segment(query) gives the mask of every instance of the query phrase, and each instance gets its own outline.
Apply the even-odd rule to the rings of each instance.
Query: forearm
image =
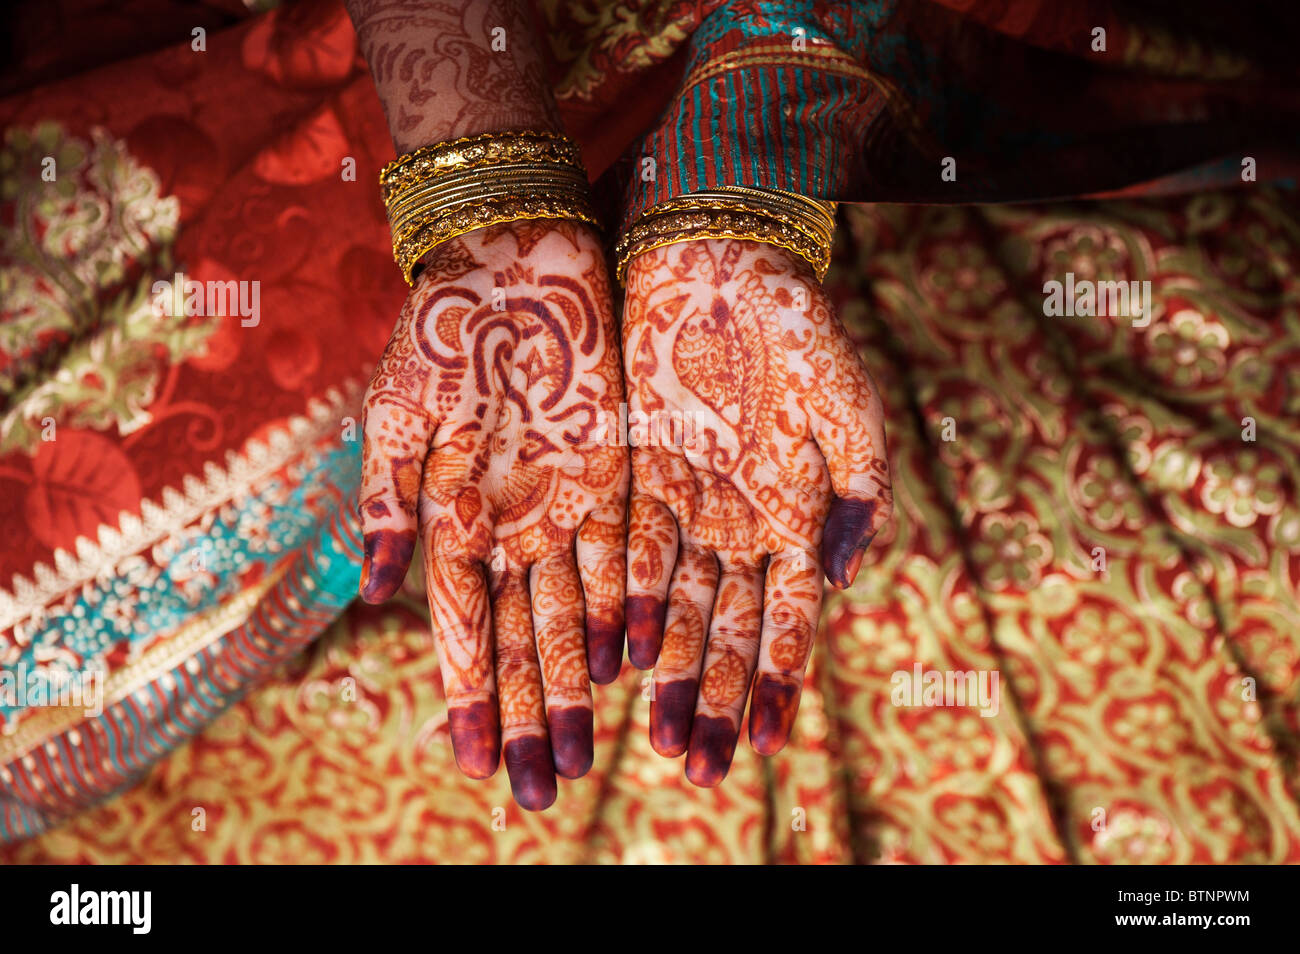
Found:
[[[344,0],[357,32],[361,50],[371,70],[397,152],[402,154],[428,144],[476,134],[524,128],[561,131],[544,64],[524,0]]]
[[[886,102],[864,63],[880,5],[819,0],[787,4],[726,0],[712,9],[686,44],[684,74],[677,96],[635,147],[639,174],[628,177],[618,232],[623,235],[646,211],[684,195],[725,185],[777,189],[823,199],[856,199],[844,193],[864,147],[865,136]]]

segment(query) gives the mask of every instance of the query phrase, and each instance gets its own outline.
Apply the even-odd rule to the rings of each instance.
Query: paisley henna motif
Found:
[[[626,499],[629,467],[625,448],[607,438],[601,423],[617,416],[623,393],[606,268],[599,241],[587,227],[565,222],[520,222],[475,232],[440,247],[427,263],[398,321],[366,395],[364,472],[360,503],[366,545],[361,595],[375,603],[392,596],[404,576],[418,531],[424,550],[427,591],[449,709],[449,724],[458,765],[472,778],[492,775],[503,752],[516,798],[524,808],[543,809],[556,798],[556,774],[578,778],[592,762],[592,681],[616,678],[622,658]]]
[[[808,265],[793,255],[755,242],[702,240],[655,249],[634,259],[629,269],[623,333],[629,415],[686,415],[688,441],[650,441],[634,447],[628,550],[628,652],[635,666],[648,667],[658,649],[651,709],[651,745],[666,757],[687,753],[686,775],[698,785],[715,785],[729,769],[751,685],[750,742],[762,754],[773,754],[788,741],[822,602],[822,569],[834,586],[848,587],[860,566],[862,552],[892,512],[880,398]]]

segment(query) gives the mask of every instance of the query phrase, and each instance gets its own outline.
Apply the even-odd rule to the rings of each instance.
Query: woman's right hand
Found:
[[[594,230],[568,221],[522,221],[478,230],[437,247],[417,280],[369,386],[364,409],[364,466],[360,502],[365,548],[361,596],[374,604],[393,595],[405,575],[418,536],[423,545],[428,600],[440,658],[453,748],[460,769],[474,779],[493,775],[503,750],[514,796],[524,809],[542,810],[556,799],[556,774],[575,779],[588,771],[593,759],[593,710],[589,680],[604,684],[616,678],[622,661],[626,507],[629,472],[627,451],[607,433],[624,397],[605,257]]]

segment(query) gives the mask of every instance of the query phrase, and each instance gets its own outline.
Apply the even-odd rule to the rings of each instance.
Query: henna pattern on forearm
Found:
[[[360,507],[365,535],[362,593],[369,602],[383,601],[399,586],[419,527],[432,623],[437,636],[453,746],[459,766],[472,778],[492,775],[503,752],[517,801],[526,808],[545,808],[556,796],[556,776],[579,777],[592,765],[592,680],[615,679],[622,659],[625,507],[629,470],[626,449],[608,437],[605,422],[616,419],[623,392],[605,261],[598,240],[587,227],[565,222],[516,222],[471,233],[436,248],[416,284],[371,382],[365,403],[365,449]]]
[[[369,66],[399,154],[432,143],[482,133],[524,128],[560,131],[558,115],[525,3],[520,0],[477,0],[471,3],[438,2],[434,0],[344,0],[357,32],[361,50]]]
[[[823,571],[837,587],[852,582],[866,545],[889,516],[892,506],[879,395],[810,269],[796,257],[757,242],[703,240],[657,249],[637,257],[629,267],[623,333],[629,414],[691,414],[690,439],[681,443],[658,441],[634,447],[628,554],[628,643],[633,664],[644,666],[659,648],[651,707],[651,743],[666,757],[687,753],[686,775],[698,785],[718,784],[731,763],[748,694],[751,744],[763,755],[778,751],[789,738],[820,609]]]

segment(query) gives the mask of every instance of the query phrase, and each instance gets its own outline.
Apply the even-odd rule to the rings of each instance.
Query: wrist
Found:
[[[548,91],[544,102],[540,97],[536,102],[524,103],[486,115],[467,117],[447,116],[435,114],[423,118],[402,128],[400,114],[396,123],[386,104],[385,111],[390,118],[389,127],[397,156],[406,155],[425,147],[455,140],[489,134],[498,135],[522,130],[559,135],[565,134]]]
[[[473,3],[433,4],[425,0],[345,0],[363,55],[369,65],[394,144],[399,156],[427,145],[473,135],[524,128],[557,132],[562,128],[525,0],[477,0]]]

